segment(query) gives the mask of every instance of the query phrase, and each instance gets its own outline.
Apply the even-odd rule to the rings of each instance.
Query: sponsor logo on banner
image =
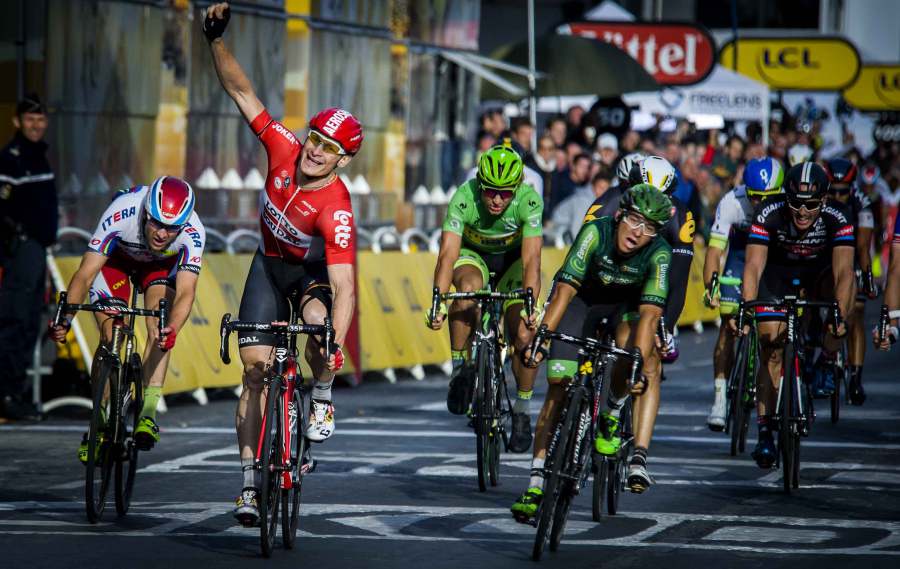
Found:
[[[559,27],[559,32],[587,37],[607,42],[623,50],[643,66],[648,73],[661,85],[690,85],[702,81],[712,71],[715,61],[715,43],[707,30],[695,24],[656,23],[648,24],[625,22],[612,22],[593,21],[572,23]]]
[[[841,37],[793,37],[741,38],[737,40],[737,72],[767,84],[773,88],[785,90],[840,90],[854,83],[860,71],[860,57],[854,45]],[[733,68],[735,41],[729,41],[722,49],[719,56],[719,62],[729,69]]]
[[[859,75],[854,83],[843,92],[844,99],[852,106],[860,110],[873,111],[881,111],[900,110],[900,64],[895,65],[866,65],[861,68]],[[882,140],[898,140],[899,136],[892,136],[883,137]]]

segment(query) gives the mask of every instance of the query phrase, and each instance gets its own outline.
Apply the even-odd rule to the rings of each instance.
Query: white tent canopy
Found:
[[[759,121],[767,126],[769,114],[769,88],[765,84],[755,81],[721,66],[717,65],[709,76],[699,84],[678,88],[666,88],[657,92],[646,92],[627,94],[623,97],[627,104],[639,107],[642,112],[667,115],[680,118],[695,115],[718,115],[727,120],[750,120]]]

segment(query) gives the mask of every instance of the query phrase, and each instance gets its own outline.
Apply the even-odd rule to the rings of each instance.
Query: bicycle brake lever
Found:
[[[222,361],[227,365],[231,363],[228,343],[230,334],[230,330],[229,325],[231,317],[231,313],[225,313],[222,318],[220,326],[220,345],[219,354]]]
[[[59,291],[58,303],[54,320],[54,326],[60,326],[62,322],[62,317],[67,300],[67,291]]]
[[[160,300],[159,305],[158,331],[161,338],[164,329],[168,327],[168,321],[169,317],[168,308],[168,300],[164,298]],[[168,351],[164,349],[163,352]]]

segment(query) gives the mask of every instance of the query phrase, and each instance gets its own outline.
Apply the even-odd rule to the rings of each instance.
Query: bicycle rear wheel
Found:
[[[601,521],[603,510],[603,503],[606,497],[607,480],[609,469],[607,459],[601,455],[592,452],[592,471],[593,475],[592,488],[592,517],[595,522]]]
[[[569,469],[568,458],[572,453],[576,430],[575,426],[580,408],[585,397],[585,393],[583,387],[577,386],[569,391],[568,400],[561,416],[556,435],[556,442],[549,458],[550,474],[545,483],[543,498],[538,513],[537,531],[533,548],[532,557],[535,561],[539,561],[548,542],[554,525],[556,511],[560,497],[565,488],[562,477]]]
[[[98,371],[94,387],[92,412],[88,436],[88,456],[86,465],[85,492],[86,513],[90,523],[98,523],[106,506],[106,496],[113,478],[113,468],[115,460],[113,451],[114,443],[113,438],[114,426],[119,419],[116,407],[109,402],[117,400],[117,391],[119,367],[118,362],[111,358],[105,357],[100,359]],[[104,395],[108,385],[109,396],[104,402]]]
[[[726,425],[731,437],[730,448],[730,456],[736,456],[740,450],[743,427],[747,410],[744,403],[745,381],[747,363],[749,338],[742,336],[738,342],[738,348],[728,385],[729,400],[728,405],[728,414]]]
[[[124,430],[120,437],[120,444],[117,444],[118,459],[116,463],[115,480],[115,501],[117,513],[121,516],[126,514],[130,507],[136,472],[138,468],[138,450],[133,440],[133,435],[138,425],[143,405],[143,390],[141,361],[138,354],[132,354],[125,368],[125,379],[120,399],[121,403],[122,422]]]
[[[793,344],[789,343],[784,348],[783,370],[779,406],[780,417],[779,426],[779,448],[783,478],[783,486],[785,493],[790,494],[792,490],[795,477],[795,470],[800,467],[796,462],[798,455],[799,435],[795,434],[797,429],[794,419],[795,396],[794,390],[798,377],[798,371],[799,361]]]
[[[304,470],[308,465],[304,463],[309,443],[305,436],[308,414],[302,410],[308,409],[309,403],[308,398],[304,397],[300,389],[295,389],[291,401],[291,407],[289,411],[291,437],[294,443],[291,464],[292,488],[282,493],[282,539],[286,549],[292,549],[296,541],[296,535],[299,525],[299,518]]]
[[[488,342],[483,342],[478,351],[477,371],[475,382],[474,398],[472,407],[474,411],[474,421],[476,440],[476,452],[479,490],[485,492],[490,481],[491,473],[490,474],[493,451],[491,442],[493,426],[493,402],[491,390],[492,358],[492,349]]]
[[[622,445],[614,459],[610,460],[607,484],[607,510],[610,515],[615,515],[619,510],[619,501],[626,478],[626,469],[633,445],[632,409],[633,399],[630,397],[624,402],[620,418]]]
[[[282,382],[281,378],[276,376],[271,381],[266,398],[266,412],[263,418],[265,425],[262,451],[260,459],[261,473],[261,486],[259,499],[261,551],[264,557],[270,557],[274,548],[275,538],[277,530],[281,488],[282,447],[283,443],[281,426],[282,420],[282,400],[281,396]]]

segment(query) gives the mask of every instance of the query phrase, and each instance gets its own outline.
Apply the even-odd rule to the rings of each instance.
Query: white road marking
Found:
[[[854,519],[640,512],[622,513],[600,525],[589,522],[589,512],[577,507],[571,512],[564,543],[567,547],[594,546],[752,552],[770,554],[900,556],[900,551],[888,549],[900,545],[900,522]],[[446,507],[398,505],[314,504],[304,503],[303,507],[304,529],[302,539],[511,543],[527,547],[533,542],[533,529],[527,526],[512,528],[506,508]],[[110,536],[155,537],[166,535],[206,538],[239,536],[258,540],[258,530],[229,526],[216,532],[212,518],[228,515],[232,506],[222,502],[182,502],[176,503],[134,502],[129,516],[133,518],[150,517],[173,521],[141,530],[114,531],[115,523],[101,530],[65,530],[69,521],[38,519],[31,523],[24,517],[64,511],[70,516],[80,516],[81,505],[70,502],[9,502],[3,510],[16,516],[22,530],[0,528],[0,535],[44,536],[48,535],[97,536],[106,539]],[[403,532],[408,527],[428,519],[456,517],[472,521],[458,530],[450,530],[445,535],[419,530],[414,534]],[[595,538],[591,533],[613,524],[621,525],[620,519],[652,522],[645,530],[614,538]],[[827,542],[840,540],[846,531],[875,530],[888,533],[885,537],[855,547],[846,547],[839,544],[829,547]],[[319,534],[309,530],[317,525],[317,517],[350,528],[361,529],[368,534]],[[685,540],[683,536],[666,537],[682,526],[689,528],[698,522],[722,525],[708,533]],[[183,531],[188,525],[204,524],[203,532]]]

